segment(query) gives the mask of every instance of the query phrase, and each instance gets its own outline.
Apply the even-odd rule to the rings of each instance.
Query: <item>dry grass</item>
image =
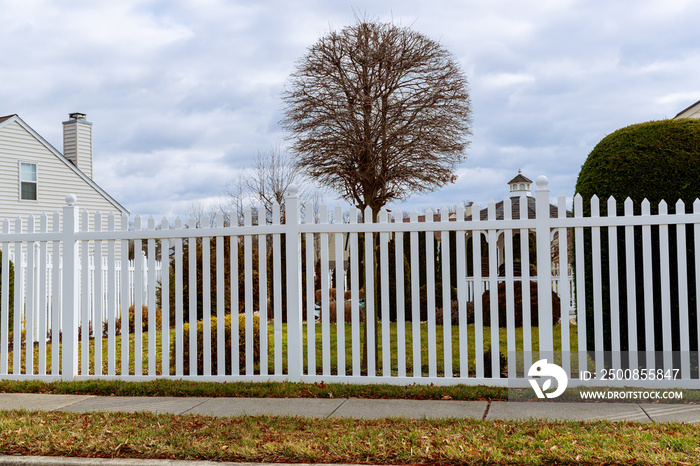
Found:
[[[690,425],[593,422],[531,422],[456,420],[403,420],[399,419],[368,421],[343,419],[310,419],[283,417],[252,417],[226,418],[145,414],[109,413],[73,414],[56,412],[48,413],[15,412],[0,412],[0,453],[28,455],[186,459],[225,461],[408,464],[695,464],[700,462],[700,447],[695,426]]]

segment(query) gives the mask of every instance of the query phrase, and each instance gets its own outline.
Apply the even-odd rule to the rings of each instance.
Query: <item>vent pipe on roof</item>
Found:
[[[63,145],[64,151],[63,155],[77,167],[81,171],[91,179],[93,178],[92,155],[92,123],[86,121],[86,113],[70,113],[68,121],[63,122]]]

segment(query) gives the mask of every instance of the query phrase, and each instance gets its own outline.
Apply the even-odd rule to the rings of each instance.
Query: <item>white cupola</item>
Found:
[[[526,195],[530,195],[531,191],[531,185],[533,181],[522,175],[521,169],[518,170],[518,175],[508,182],[510,189],[510,193],[511,197],[515,196]]]

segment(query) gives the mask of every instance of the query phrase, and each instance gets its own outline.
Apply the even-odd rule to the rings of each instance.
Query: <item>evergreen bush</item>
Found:
[[[582,195],[584,216],[591,216],[590,200],[594,194],[599,197],[601,216],[607,215],[607,199],[612,196],[617,202],[617,215],[624,215],[624,201],[629,197],[633,201],[635,215],[641,214],[641,203],[645,198],[649,201],[652,214],[657,213],[660,201],[667,201],[669,214],[675,212],[676,200],[684,200],[686,212],[692,211],[692,205],[700,194],[700,120],[680,119],[647,122],[622,128],[603,138],[590,153],[580,171],[576,185],[576,193]],[[610,270],[608,263],[610,246],[608,242],[607,228],[601,228],[602,302],[602,322],[594,322],[591,232],[585,231],[584,240],[586,245],[584,257],[575,260],[584,260],[585,270],[587,344],[589,351],[595,347],[594,327],[602,324],[604,329],[604,350],[611,350],[611,300],[619,302],[622,351],[629,349],[626,281],[627,277],[624,267],[626,257],[624,228],[618,228],[617,235],[618,240],[617,249],[619,270]],[[677,274],[687,273],[690,316],[690,342],[697,342],[697,318],[695,269],[690,265],[686,271],[677,270],[676,227],[668,228],[670,250],[661,252],[659,245],[659,227],[655,226],[651,230],[652,254],[654,329],[655,350],[661,350],[662,335],[660,259],[662,253],[670,258],[672,330],[672,339],[675,352],[680,349]],[[644,291],[642,241],[642,227],[634,227],[637,334],[637,349],[646,349],[644,321]],[[694,250],[692,224],[686,227],[687,263],[694,264]],[[609,285],[611,273],[617,275],[620,291],[612,297]],[[691,343],[691,350],[697,350],[697,343]]]

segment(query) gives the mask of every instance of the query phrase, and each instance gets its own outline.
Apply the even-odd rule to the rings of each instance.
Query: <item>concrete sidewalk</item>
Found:
[[[16,394],[0,393],[0,410],[29,410],[74,412],[79,413],[96,411],[165,413],[178,415],[193,414],[217,416],[272,415],[329,418],[343,418],[374,419],[391,417],[420,418],[466,418],[488,420],[538,419],[570,421],[600,420],[650,422],[677,422],[700,423],[700,405],[678,404],[616,403],[568,403],[547,401],[534,402],[427,400],[388,400],[345,398],[331,399],[309,398],[205,398],[169,397],[132,397],[77,395]]]

